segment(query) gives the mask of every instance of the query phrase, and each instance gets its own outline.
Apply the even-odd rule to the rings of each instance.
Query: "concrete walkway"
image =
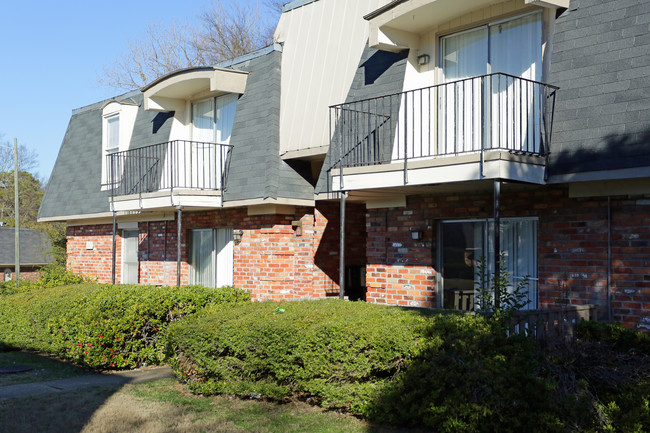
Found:
[[[149,367],[121,372],[117,372],[108,374],[94,374],[56,380],[13,385],[0,387],[0,401],[7,399],[33,396],[60,392],[64,392],[81,388],[101,386],[120,386],[129,383],[138,383],[174,377],[170,367],[164,366],[159,367]]]

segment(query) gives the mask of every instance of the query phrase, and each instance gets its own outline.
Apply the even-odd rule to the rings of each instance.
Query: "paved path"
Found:
[[[118,386],[130,383],[138,383],[160,379],[174,377],[170,367],[165,366],[161,367],[152,367],[108,374],[96,374],[80,376],[64,379],[13,385],[0,387],[0,400],[69,391],[81,388],[100,386]]]

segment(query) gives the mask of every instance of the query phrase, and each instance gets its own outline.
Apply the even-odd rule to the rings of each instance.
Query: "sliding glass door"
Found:
[[[482,263],[488,276],[493,276],[495,255],[494,246],[494,224],[492,220],[463,220],[461,221],[445,221],[440,224],[441,242],[439,251],[442,286],[437,295],[443,300],[439,303],[443,308],[463,310],[474,310],[477,300],[476,293],[480,286],[480,268]],[[525,290],[528,302],[524,309],[537,309],[537,220],[533,218],[509,218],[501,220],[501,249],[505,263],[505,269],[511,276],[508,289],[511,293],[520,281],[528,278],[528,284]]]
[[[227,147],[214,144],[229,144],[233,127],[238,95],[234,94],[229,94],[196,102],[192,106],[192,137],[193,143],[190,151],[193,170],[191,174],[192,183],[195,187],[209,189],[221,189],[222,173],[228,151]]]
[[[231,286],[233,283],[233,233],[232,228],[217,228],[215,229],[197,229],[191,231],[191,242],[190,255],[191,271],[190,280],[191,284],[213,287]]]
[[[441,87],[439,99],[440,123],[438,152],[443,155],[477,151],[483,147],[498,148],[539,152],[541,143],[540,130],[542,99],[539,93],[540,87],[520,78],[537,81],[541,81],[542,14],[536,13],[506,20],[443,37],[440,42],[442,83],[452,83]],[[487,78],[482,76],[495,73],[503,73]]]

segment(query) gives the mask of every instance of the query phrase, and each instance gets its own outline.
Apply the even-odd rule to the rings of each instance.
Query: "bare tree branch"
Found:
[[[19,171],[23,171],[30,172],[38,166],[38,155],[36,151],[32,150],[21,144],[18,145],[18,159]],[[0,147],[0,173],[13,172],[14,168],[14,164],[13,143],[8,140],[3,140],[3,135],[0,134],[0,143],[3,147]]]
[[[265,0],[264,4],[243,5],[236,2],[226,4],[223,0],[214,0],[212,4],[199,15],[200,26],[196,29],[186,23],[173,23],[168,26],[160,24],[151,24],[142,40],[128,42],[128,53],[104,67],[104,77],[99,81],[109,86],[127,90],[141,87],[166,74],[182,68],[210,65],[248,53],[272,43],[273,27],[268,23],[281,12],[282,0]],[[267,13],[263,13],[263,6],[267,7]]]

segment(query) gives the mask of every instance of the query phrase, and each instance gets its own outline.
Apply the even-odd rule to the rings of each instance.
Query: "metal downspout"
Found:
[[[345,212],[346,196],[344,191],[340,191],[340,233],[339,276],[339,298],[344,300],[345,278]]]
[[[181,244],[182,222],[182,207],[178,205],[177,210],[177,278],[176,284],[179,288],[181,284]]]
[[[607,235],[607,258],[608,262],[607,269],[607,307],[608,321],[612,322],[613,318],[612,305],[612,299],[611,284],[612,264],[611,231],[612,227],[611,208],[611,196],[607,196],[607,224],[608,228]]]
[[[495,281],[499,281],[500,271],[500,260],[501,256],[500,237],[500,203],[501,181],[497,179],[494,182],[494,277]],[[500,309],[500,299],[501,295],[497,283],[494,288],[495,292],[494,296],[495,300],[495,309]]]
[[[116,270],[116,213],[113,209],[113,217],[112,240],[112,263],[111,278],[111,282],[114,286],[115,282]]]

